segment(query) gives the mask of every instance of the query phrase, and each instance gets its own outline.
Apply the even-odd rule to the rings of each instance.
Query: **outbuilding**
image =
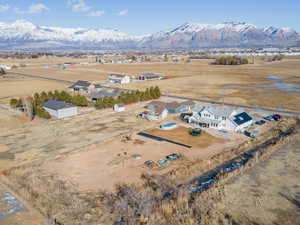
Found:
[[[125,110],[125,105],[123,104],[115,104],[113,108],[114,111],[119,112],[124,112]]]
[[[43,104],[44,109],[49,113],[52,118],[54,118],[59,119],[68,117],[78,115],[78,111],[77,106],[73,105],[73,104],[62,101],[53,100],[49,100]]]

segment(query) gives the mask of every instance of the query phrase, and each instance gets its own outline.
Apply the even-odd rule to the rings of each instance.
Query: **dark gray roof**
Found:
[[[69,88],[80,87],[88,87],[92,84],[90,82],[81,80],[78,80],[78,81],[74,83],[74,84],[69,87]]]
[[[243,124],[252,120],[253,118],[246,113],[247,112],[242,112],[242,113],[235,115],[233,120],[235,124],[236,123],[238,125],[239,125]]]
[[[126,76],[128,75],[118,74],[110,74],[109,78],[122,78]]]
[[[119,91],[105,90],[101,90],[103,91],[94,92],[93,91],[90,95],[91,98],[95,98],[100,99],[106,97],[116,97],[120,96],[121,93]]]
[[[43,103],[43,106],[50,109],[57,110],[67,108],[77,107],[76,106],[70,103],[69,103],[62,101],[53,100],[49,100],[49,101]]]
[[[95,84],[95,88],[103,88],[106,87],[101,84]]]
[[[151,78],[158,78],[162,76],[152,73],[145,73],[141,75],[142,77]]]

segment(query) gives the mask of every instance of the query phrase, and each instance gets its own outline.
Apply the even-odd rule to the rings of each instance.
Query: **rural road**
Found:
[[[184,100],[195,101],[205,103],[217,105],[221,105],[233,107],[238,107],[246,109],[250,109],[256,112],[274,113],[278,113],[287,115],[292,116],[300,116],[300,112],[298,111],[291,111],[283,109],[275,109],[262,107],[245,105],[229,103],[224,102],[207,100],[203,99],[193,98],[186,97],[173,95],[164,94],[161,96],[175,99]],[[73,81],[53,78],[40,75],[27,74],[14,72],[9,72],[6,74],[11,74],[23,76],[40,79],[44,79],[52,81],[55,81],[63,83],[67,83],[71,84],[75,82]],[[105,87],[109,88],[109,86],[104,86],[103,84],[103,87]],[[130,89],[122,89],[126,91]]]
[[[70,81],[61,79],[52,78],[40,75],[36,75],[28,74],[13,72],[7,72],[7,74],[10,74],[24,76],[34,78],[40,79],[44,79],[52,81],[55,81],[63,83],[70,83],[70,84],[74,83],[74,81]]]

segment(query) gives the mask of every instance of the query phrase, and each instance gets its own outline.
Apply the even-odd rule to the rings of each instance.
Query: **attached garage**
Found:
[[[50,114],[52,118],[54,118],[59,119],[68,117],[78,115],[78,111],[77,106],[73,105],[73,104],[62,101],[53,100],[49,100],[43,104],[44,109]]]

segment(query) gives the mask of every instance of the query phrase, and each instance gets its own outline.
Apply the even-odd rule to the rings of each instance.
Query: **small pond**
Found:
[[[250,89],[262,90],[264,89],[273,90],[277,90],[286,92],[294,94],[300,94],[300,84],[297,84],[285,82],[286,79],[292,79],[292,78],[296,79],[300,79],[300,77],[298,76],[279,76],[269,75],[271,76],[266,76],[265,79],[274,81],[270,84],[245,85],[231,84],[230,84],[223,86],[226,88],[231,88]]]

